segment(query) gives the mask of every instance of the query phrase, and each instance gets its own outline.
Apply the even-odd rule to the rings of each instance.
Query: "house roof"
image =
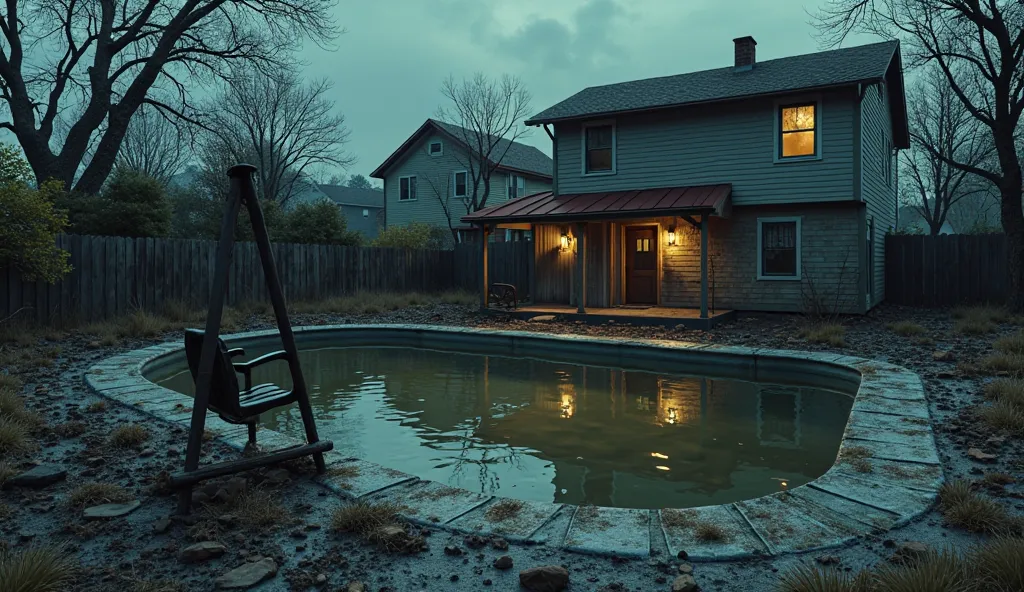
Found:
[[[518,198],[461,217],[462,222],[479,224],[492,223],[578,221],[595,219],[653,217],[665,215],[696,214],[703,213],[723,215],[727,212],[732,188],[729,184],[576,194],[556,195],[549,191]]]
[[[331,200],[340,205],[347,205],[368,208],[384,208],[384,191],[373,189],[356,188],[339,185],[317,184],[317,188]]]
[[[907,147],[909,142],[901,65],[898,40],[763,61],[746,70],[737,70],[733,66],[670,76],[638,80],[587,88],[526,120],[526,126],[626,112],[650,110],[807,90],[853,85],[884,80],[898,88],[890,94],[897,147]]]
[[[497,168],[530,174],[550,180],[553,174],[553,160],[535,147],[500,138],[494,154],[504,154]],[[457,125],[433,119],[428,119],[376,169],[369,176],[382,179],[388,169],[399,161],[405,153],[409,149],[427,133],[433,131],[440,133],[461,144],[465,149],[469,149],[469,140],[475,136],[472,131]]]

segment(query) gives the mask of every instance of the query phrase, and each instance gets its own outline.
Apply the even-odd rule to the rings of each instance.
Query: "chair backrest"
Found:
[[[223,340],[218,337],[217,344],[217,350],[214,360],[210,393],[209,406],[216,411],[229,415],[240,415],[239,397],[240,393],[238,380],[227,351],[227,347]],[[195,384],[198,378],[201,353],[205,332],[199,329],[185,329],[185,349],[188,365]]]

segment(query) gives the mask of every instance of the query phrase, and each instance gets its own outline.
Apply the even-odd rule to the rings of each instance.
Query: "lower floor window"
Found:
[[[800,218],[759,218],[758,223],[758,279],[800,279]]]

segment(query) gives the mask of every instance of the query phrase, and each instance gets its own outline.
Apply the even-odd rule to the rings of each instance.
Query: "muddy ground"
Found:
[[[75,332],[42,336],[18,347],[35,348],[51,362],[21,363],[11,372],[24,382],[23,393],[30,408],[42,414],[49,427],[38,433],[39,449],[15,467],[24,470],[40,462],[66,469],[66,479],[41,488],[7,488],[0,496],[0,538],[11,550],[38,543],[65,543],[68,552],[77,554],[82,567],[73,590],[163,591],[215,589],[215,578],[257,557],[272,558],[278,572],[251,590],[349,590],[350,583],[361,582],[367,591],[464,590],[518,590],[520,569],[549,564],[566,566],[571,578],[570,590],[669,590],[682,562],[665,554],[642,560],[587,557],[542,546],[471,549],[462,538],[437,529],[423,530],[428,550],[413,554],[390,554],[351,535],[330,530],[331,514],[341,503],[312,480],[309,463],[293,463],[281,470],[261,470],[246,475],[249,490],[268,492],[279,502],[276,525],[246,529],[232,505],[237,491],[198,514],[198,524],[172,518],[176,498],[162,487],[162,474],[182,468],[186,433],[155,421],[134,410],[108,402],[105,406],[83,385],[83,372],[91,365],[118,352],[182,337],[178,330],[148,340],[128,339],[115,346],[101,346],[94,336]],[[747,316],[708,332],[668,328],[523,322],[499,316],[484,316],[460,305],[428,305],[373,315],[297,315],[294,324],[379,323],[419,323],[691,341],[788,349],[836,351],[900,364],[918,373],[924,382],[946,478],[980,481],[987,472],[1024,476],[1024,445],[1019,438],[991,439],[996,434],[974,420],[972,412],[981,402],[980,389],[988,378],[969,371],[972,363],[989,352],[995,338],[1020,329],[1003,323],[996,332],[974,337],[955,333],[950,312],[883,306],[864,317],[844,318],[846,346],[821,346],[798,337],[805,318],[789,315]],[[780,570],[827,555],[842,568],[859,569],[891,557],[893,542],[912,541],[966,548],[980,537],[944,526],[941,516],[934,510],[910,525],[845,548],[782,558],[694,565],[693,574],[702,591],[774,590]],[[108,483],[124,487],[141,506],[125,516],[108,520],[85,520],[81,509],[68,505],[71,492],[86,483]],[[199,540],[216,540],[227,548],[221,556],[197,563],[182,563],[180,551]],[[146,426],[149,439],[133,447],[117,448],[107,438],[116,427],[132,423]],[[1019,513],[1024,513],[1024,489],[1018,484],[986,486],[986,493]],[[889,329],[891,322],[914,320],[928,331],[924,337],[901,337]],[[241,330],[271,328],[269,318],[252,317],[242,320]],[[230,457],[235,453],[212,442],[206,444],[206,458]],[[996,456],[983,464],[966,456],[972,446]],[[509,554],[515,566],[504,571],[493,567],[495,558]],[[444,553],[446,545],[460,548],[461,554]]]

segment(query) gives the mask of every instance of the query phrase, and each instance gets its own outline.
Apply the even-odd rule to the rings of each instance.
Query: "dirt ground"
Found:
[[[24,350],[0,371],[19,378],[28,408],[42,416],[48,426],[37,431],[38,450],[8,464],[19,472],[42,462],[68,471],[65,479],[41,488],[9,487],[0,493],[0,541],[13,551],[40,543],[61,543],[82,565],[72,591],[117,590],[123,592],[201,591],[214,589],[216,577],[257,557],[271,558],[278,571],[251,590],[359,590],[358,581],[369,591],[519,589],[519,570],[537,565],[564,565],[570,573],[570,590],[669,590],[682,561],[664,555],[642,560],[588,557],[541,546],[472,549],[461,537],[436,529],[423,529],[428,550],[411,554],[390,554],[351,535],[331,530],[331,514],[341,503],[313,480],[309,462],[249,473],[233,492],[209,492],[216,501],[187,521],[172,517],[176,498],[162,486],[162,475],[182,468],[185,431],[155,422],[135,410],[107,402],[87,391],[82,375],[89,366],[116,353],[182,337],[178,330],[147,339],[124,339],[115,345],[101,345],[93,334],[49,331],[3,345]],[[956,332],[951,312],[883,306],[866,316],[840,319],[845,329],[844,346],[820,345],[799,337],[807,319],[792,315],[749,315],[708,332],[670,328],[523,322],[500,316],[481,316],[469,306],[438,304],[369,315],[296,314],[293,324],[380,323],[417,323],[689,341],[786,349],[835,351],[899,364],[919,374],[924,382],[946,478],[980,482],[987,473],[1002,472],[1018,478],[1017,484],[985,484],[984,493],[1020,515],[1024,512],[1024,442],[1019,438],[1001,438],[974,417],[987,376],[971,371],[977,360],[991,352],[994,339],[1020,330],[1015,324],[1002,323],[992,332],[974,336]],[[982,538],[944,525],[938,511],[934,510],[910,525],[826,554],[842,568],[855,570],[890,558],[894,542],[913,541],[964,549]],[[781,558],[694,565],[693,574],[702,591],[774,590],[780,570],[822,558],[822,552]],[[125,496],[142,504],[128,515],[108,520],[87,520],[72,499],[84,484],[118,485]],[[222,555],[198,562],[182,562],[181,551],[197,541],[221,542]],[[118,448],[109,437],[116,428],[132,424],[146,428],[145,440]],[[911,320],[926,331],[910,338],[895,334],[891,324]],[[242,318],[241,330],[273,327],[268,316]],[[212,442],[206,444],[206,458],[228,457],[235,453]],[[515,567],[501,571],[491,564],[501,555],[511,556]],[[994,456],[981,463],[966,454],[973,447]],[[461,553],[445,552],[445,546],[457,547]]]

